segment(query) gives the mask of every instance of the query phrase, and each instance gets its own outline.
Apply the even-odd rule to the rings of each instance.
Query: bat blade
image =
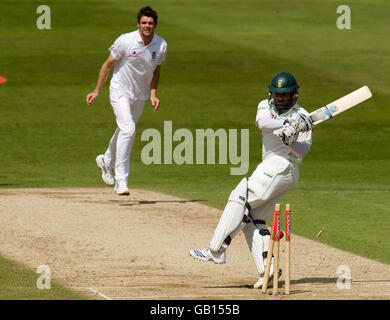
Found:
[[[351,108],[372,97],[372,94],[370,90],[366,85],[360,88],[339,99],[332,102],[316,110],[309,114],[309,115],[312,120],[314,125],[318,125],[320,123],[333,117],[346,110]]]

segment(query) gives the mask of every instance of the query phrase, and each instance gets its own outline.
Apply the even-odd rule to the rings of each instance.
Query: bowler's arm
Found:
[[[96,86],[96,88],[92,92],[87,95],[86,100],[87,104],[90,106],[99,94],[113,67],[116,61],[110,54],[106,61],[103,64],[99,72],[98,79]]]
[[[154,69],[153,77],[151,83],[151,93],[150,98],[151,102],[154,107],[154,111],[155,113],[158,109],[160,104],[160,101],[158,97],[157,96],[157,88],[159,83],[160,75],[160,65],[156,67],[155,71]]]

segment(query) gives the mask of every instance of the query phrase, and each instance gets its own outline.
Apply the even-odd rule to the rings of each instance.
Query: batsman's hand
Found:
[[[299,132],[296,129],[293,125],[289,124],[285,124],[282,129],[280,136],[281,137],[284,144],[289,146],[291,145],[297,140]]]
[[[306,132],[313,129],[313,123],[310,117],[306,116],[305,114],[299,113],[294,113],[287,118],[284,123],[285,125],[288,124],[292,126],[296,129],[298,133],[301,132]]]
[[[313,126],[314,128],[313,122],[310,117],[304,114],[299,113],[300,119],[298,125],[298,129],[297,127],[298,132],[306,132],[313,129]]]
[[[87,105],[90,106],[99,94],[99,91],[95,89],[95,90],[87,95],[86,100]]]

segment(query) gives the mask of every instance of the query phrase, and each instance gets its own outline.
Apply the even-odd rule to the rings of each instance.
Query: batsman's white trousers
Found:
[[[272,216],[275,204],[278,203],[282,196],[294,187],[299,178],[299,165],[294,163],[286,159],[278,156],[274,156],[266,159],[259,164],[248,180],[248,203],[252,206],[251,214],[253,218],[266,221]]]
[[[260,163],[249,178],[247,184],[247,201],[251,207],[251,217],[255,220],[262,220],[266,222],[273,214],[275,204],[280,200],[283,195],[294,187],[298,180],[299,176],[299,166],[279,156],[272,156]],[[235,201],[228,201],[222,214],[210,243],[210,248],[214,251],[219,250],[222,243],[228,235],[232,240],[242,229],[248,238],[253,224],[241,222],[245,211],[243,206],[237,205]],[[232,191],[243,191],[236,189],[241,187],[242,182]]]
[[[245,201],[245,197],[239,193],[248,191],[246,201],[251,205],[251,217],[255,220],[262,220],[266,222],[274,212],[274,207],[284,194],[293,188],[299,179],[299,166],[280,156],[273,156],[263,160],[257,167],[248,180],[246,186],[242,180],[229,196],[229,200],[220,219],[210,242],[210,249],[217,252],[221,247],[224,241],[229,236],[232,240],[241,230],[244,232],[247,243],[251,252],[259,274],[264,274],[264,252],[268,251],[268,248],[270,236],[261,234],[260,230],[267,228],[264,224],[258,223],[255,225],[251,223],[244,223],[242,219],[245,213],[245,209],[243,205],[238,199]],[[243,186],[248,190],[242,190]],[[235,197],[239,198],[234,200]]]
[[[110,169],[115,169],[115,180],[128,180],[130,168],[130,157],[133,144],[135,140],[136,130],[136,124],[142,114],[145,102],[145,100],[132,100],[125,96],[121,95],[117,92],[113,90],[110,90],[110,101],[116,118],[117,128],[109,143],[108,147],[104,155],[104,160]]]

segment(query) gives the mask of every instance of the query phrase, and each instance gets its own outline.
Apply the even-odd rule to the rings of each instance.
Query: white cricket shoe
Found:
[[[226,262],[226,249],[222,248],[220,249],[216,252],[211,251],[209,247],[207,247],[200,250],[190,250],[189,255],[201,261],[207,262],[208,261],[212,261],[217,264],[222,264]]]
[[[97,165],[102,171],[102,178],[105,183],[109,185],[114,185],[114,174],[113,170],[108,168],[105,163],[104,160],[104,156],[105,155],[101,154],[96,157],[96,161]]]
[[[130,194],[129,190],[127,186],[127,182],[124,180],[118,180],[120,181],[116,181],[114,190],[115,194],[120,195],[128,195]]]
[[[260,275],[259,279],[253,286],[253,288],[258,289],[258,288],[262,288],[264,280],[264,274]],[[267,288],[273,283],[273,274],[274,273],[270,274],[268,281]],[[282,270],[281,268],[279,269],[278,278],[280,278],[282,274]]]

